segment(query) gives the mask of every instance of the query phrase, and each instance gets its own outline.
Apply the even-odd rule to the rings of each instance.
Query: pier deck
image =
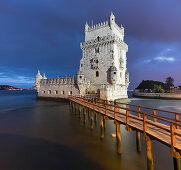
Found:
[[[123,103],[111,102],[104,100],[96,99],[96,98],[76,96],[69,96],[69,100],[83,106],[96,112],[102,115],[108,119],[112,119],[116,121],[118,123],[126,125],[128,129],[137,131],[141,132],[146,135],[163,143],[170,147],[173,155],[177,156],[175,157],[180,157],[181,149],[181,129],[180,131],[181,122],[179,119],[179,115],[181,115],[181,113],[173,112],[151,108],[144,107]],[[170,114],[174,114],[174,118],[172,118],[157,114],[158,112],[162,112]],[[144,112],[140,110],[142,109],[148,109],[153,111],[151,112]],[[132,109],[131,107],[136,107],[136,109]]]

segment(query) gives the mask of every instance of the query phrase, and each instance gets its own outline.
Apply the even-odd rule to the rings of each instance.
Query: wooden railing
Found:
[[[181,150],[181,132],[180,128],[181,126],[181,122],[179,119],[179,115],[180,117],[181,113],[174,112],[158,109],[141,106],[139,106],[131,104],[115,102],[112,102],[105,100],[94,98],[79,96],[69,96],[69,100],[76,103],[95,111],[126,125],[138,130],[144,133],[147,133],[152,136],[172,147],[176,147],[179,150]],[[171,118],[167,116],[160,115],[160,111],[162,113],[170,114],[174,116],[174,118]],[[142,111],[144,110],[142,109],[146,109],[151,112],[148,112]],[[164,136],[161,132],[162,131],[166,132]],[[162,136],[158,135],[162,134]]]

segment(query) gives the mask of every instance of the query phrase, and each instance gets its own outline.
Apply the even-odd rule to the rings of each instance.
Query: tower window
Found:
[[[82,67],[83,65],[84,64],[79,65]]]
[[[100,41],[100,37],[98,35],[97,40]]]
[[[55,90],[55,94],[58,94],[58,92],[59,91]]]
[[[49,89],[48,94],[51,94],[51,90],[50,91]]]
[[[64,91],[61,91],[61,95],[64,95]]]
[[[116,72],[113,73],[116,74]]]
[[[83,76],[79,76],[80,80],[82,77]]]
[[[99,73],[100,72],[96,71],[96,77],[99,77]]]
[[[95,53],[99,53],[99,48],[95,48]]]
[[[69,95],[72,95],[72,91],[69,91]]]

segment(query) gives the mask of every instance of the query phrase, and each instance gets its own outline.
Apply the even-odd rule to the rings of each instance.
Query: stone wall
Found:
[[[40,85],[38,96],[40,97],[44,97],[61,98],[68,98],[69,95],[78,95],[80,93],[78,87],[74,78],[56,78],[58,79],[53,79],[41,80]]]

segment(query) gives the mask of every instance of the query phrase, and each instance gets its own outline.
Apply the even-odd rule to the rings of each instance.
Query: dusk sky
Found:
[[[123,25],[125,29],[125,41],[128,45],[127,62],[128,70],[130,74],[130,84],[129,89],[135,88],[143,80],[152,80],[165,81],[165,77],[172,76],[175,80],[175,85],[181,85],[181,0],[153,0],[149,1],[145,0],[58,0],[0,0],[0,84],[6,84],[24,88],[30,88],[34,83],[34,78],[38,69],[43,73],[45,72],[48,78],[56,78],[58,73],[60,77],[65,75],[70,76],[76,75],[81,57],[80,42],[84,42],[84,27],[86,20],[90,26],[93,20],[94,24],[108,20],[111,10],[114,14],[118,25]]]

